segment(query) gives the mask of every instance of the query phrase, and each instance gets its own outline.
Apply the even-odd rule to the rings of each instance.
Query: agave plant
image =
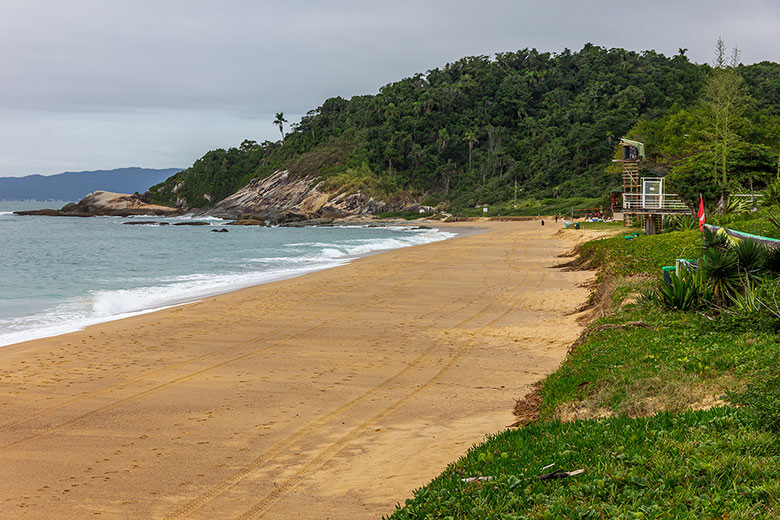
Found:
[[[728,296],[732,293],[739,283],[740,279],[740,275],[738,259],[735,253],[729,250],[722,251],[713,247],[706,252],[700,268],[704,276],[712,288],[714,297],[717,304],[722,306],[727,300]]]
[[[740,270],[748,279],[754,279],[759,277],[764,271],[768,254],[765,247],[755,240],[751,239],[743,239],[731,248],[737,258]]]
[[[691,215],[675,215],[670,218],[669,222],[669,226],[671,230],[680,231],[693,230],[697,228],[697,223]]]
[[[755,285],[750,280],[746,280],[743,291],[734,293],[731,297],[732,304],[735,311],[739,313],[754,313],[760,311],[763,304],[759,298],[759,292]]]
[[[771,206],[776,204],[780,204],[780,178],[779,178],[768,186],[764,193],[764,197],[762,201],[763,205]]]
[[[708,228],[704,228],[701,239],[700,246],[705,253],[711,249],[716,249],[722,251],[726,250],[729,246],[729,240],[725,234],[714,232]]]
[[[746,200],[736,198],[732,197],[729,197],[728,202],[725,207],[721,213],[724,216],[730,216],[743,214],[747,213],[751,211],[751,207],[750,203]]]
[[[658,288],[656,295],[658,302],[666,308],[684,311],[693,310],[699,308],[712,299],[712,291],[707,284],[705,278],[699,270],[698,272],[687,272],[680,276],[675,273],[671,273],[671,284],[662,283]]]
[[[771,213],[767,215],[767,219],[768,219],[770,223],[779,228],[780,228],[780,217]]]

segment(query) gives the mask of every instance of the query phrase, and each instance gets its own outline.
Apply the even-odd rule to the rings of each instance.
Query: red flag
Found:
[[[698,212],[699,226],[700,231],[703,231],[703,227],[705,222],[705,213],[703,199],[701,193],[700,196],[700,203]]]

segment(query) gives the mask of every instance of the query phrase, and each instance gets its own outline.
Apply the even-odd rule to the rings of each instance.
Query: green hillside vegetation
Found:
[[[729,59],[723,41],[718,39],[715,66],[711,69],[698,102],[689,106],[675,105],[663,117],[653,118],[644,115],[629,133],[630,137],[643,141],[649,153],[648,160],[644,163],[645,173],[670,174],[667,179],[671,188],[692,204],[697,203],[700,192],[709,206],[717,202],[719,211],[726,210],[728,193],[749,193],[764,189],[776,179],[780,178],[780,76],[780,67],[777,63],[763,62],[750,66],[737,65],[738,51],[734,50]]]
[[[537,395],[538,417],[524,427],[490,436],[397,508],[391,519],[543,519],[566,518],[617,519],[775,519],[780,513],[780,313],[776,296],[780,285],[780,250],[771,253],[746,240],[735,246],[697,231],[680,231],[625,240],[623,234],[584,244],[578,262],[598,271],[599,287],[593,300],[608,314],[590,325],[559,369],[543,381]],[[759,211],[721,217],[720,222],[768,236],[780,234],[780,205],[764,205]],[[660,268],[679,258],[701,258],[700,275],[685,274],[668,286],[660,282]],[[541,474],[582,469],[583,473],[559,479],[539,480]]]
[[[231,194],[254,178],[267,176],[277,170],[287,169],[294,175],[329,179],[328,186],[362,191],[389,198],[411,197],[431,205],[444,201],[457,208],[512,200],[516,181],[521,199],[548,199],[601,196],[620,182],[617,172],[607,173],[619,138],[635,127],[637,134],[652,130],[665,135],[678,129],[665,124],[697,106],[711,67],[692,63],[682,54],[670,58],[652,51],[639,53],[618,49],[606,49],[588,44],[580,52],[542,53],[532,49],[468,58],[383,86],[378,94],[329,99],[294,125],[283,141],[258,143],[246,139],[238,148],[212,150],[186,170],[150,189],[156,202],[173,205],[181,198],[191,207],[205,206]],[[780,65],[766,62],[739,68],[745,83],[746,99],[750,106],[750,136],[758,143],[777,147],[771,129],[780,113]],[[648,137],[649,149],[666,150],[665,145]],[[277,114],[277,125],[283,128],[283,114]]]

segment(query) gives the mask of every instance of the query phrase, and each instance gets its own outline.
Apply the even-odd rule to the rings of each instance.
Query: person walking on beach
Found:
[[[544,220],[542,218],[541,222],[541,226],[544,226],[545,224]]]

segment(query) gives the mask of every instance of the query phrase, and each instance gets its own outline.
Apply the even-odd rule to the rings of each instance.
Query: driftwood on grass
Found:
[[[569,471],[557,470],[553,472],[545,474],[539,475],[537,478],[540,480],[548,480],[564,478],[578,475],[584,472],[584,469],[577,469],[579,470]]]

